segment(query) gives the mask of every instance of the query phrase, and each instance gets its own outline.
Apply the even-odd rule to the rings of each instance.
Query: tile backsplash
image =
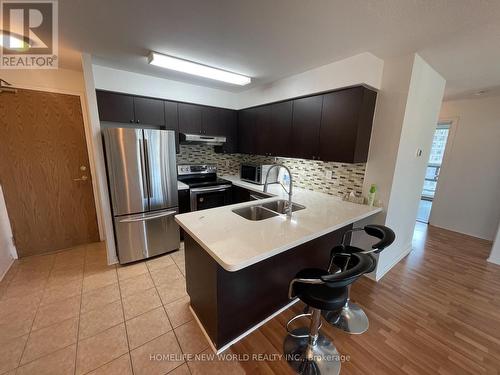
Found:
[[[177,164],[183,164],[204,163],[217,165],[219,175],[239,175],[239,170],[241,162],[248,162],[266,164],[280,163],[290,168],[293,176],[295,186],[332,195],[343,196],[347,193],[353,191],[357,194],[361,194],[365,172],[365,163],[352,164],[277,157],[271,157],[254,155],[236,154],[221,154],[215,153],[212,146],[202,145],[180,145],[180,154],[177,155]],[[327,178],[327,172],[331,171],[331,178]]]

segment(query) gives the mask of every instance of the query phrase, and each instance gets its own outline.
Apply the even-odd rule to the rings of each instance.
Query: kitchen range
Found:
[[[212,165],[195,164],[193,165],[177,165],[178,180],[189,187],[189,202],[188,204],[189,210],[182,209],[182,211],[195,211],[222,206],[227,205],[232,203],[231,189],[232,185],[230,181],[223,179],[217,177],[217,165]]]

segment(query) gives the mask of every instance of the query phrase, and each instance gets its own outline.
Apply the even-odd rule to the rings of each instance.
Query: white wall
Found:
[[[209,88],[111,68],[93,64],[93,72],[96,88],[100,89],[180,101],[238,109],[320,92],[361,84],[365,84],[376,89],[380,87],[383,65],[383,61],[369,53],[363,53],[314,69],[261,86],[238,93]]]
[[[370,223],[385,224],[388,204],[393,181],[397,155],[401,136],[402,128],[409,88],[414,57],[413,55],[406,55],[384,61],[383,73],[381,87],[378,93],[370,143],[369,152],[364,181],[363,191],[366,196],[372,183],[377,185],[377,192],[376,199],[385,210],[373,217],[368,218],[355,224],[358,228]],[[368,249],[375,241],[361,232],[356,232],[351,243],[356,246]],[[369,277],[376,280],[376,270]]]
[[[109,198],[103,147],[96,95],[91,57],[89,54],[82,54],[82,65],[85,82],[85,88],[89,120],[90,146],[95,159],[94,168],[95,172],[93,177],[98,195],[98,200],[102,218],[103,236],[106,241],[107,259],[109,264],[113,264],[118,262],[114,237],[114,232],[111,211],[111,207]]]
[[[426,170],[431,148],[433,136],[438,119],[446,81],[429,65],[419,56],[415,55],[399,146],[390,197],[387,208],[386,225],[393,229],[397,235],[394,244],[380,254],[377,270],[377,280],[381,277],[396,263],[411,251],[412,239]],[[423,150],[421,156],[417,156],[417,149]]]
[[[430,224],[444,228],[489,240],[493,240],[496,235],[500,217],[500,96],[444,102],[440,114],[440,118],[445,119],[453,118],[458,120],[452,125],[456,127],[453,131],[453,139],[447,144],[446,157],[443,164],[431,213]]]
[[[492,263],[494,263],[500,265],[500,224],[499,226],[496,235],[488,261]]]
[[[238,95],[238,108],[243,108],[311,94],[354,85],[365,84],[376,89],[380,88],[384,63],[383,61],[370,53],[363,53],[338,61],[289,77],[281,79],[266,85],[262,85],[243,92]]]
[[[84,81],[82,73],[83,72],[64,69],[50,70],[42,70],[0,69],[0,77],[13,85],[13,86],[22,87],[38,90],[61,91],[73,93],[84,93]]]
[[[97,65],[93,65],[94,84],[96,89],[100,89],[132,94],[193,103],[205,105],[209,105],[233,109],[237,109],[237,94],[231,92],[165,79]]]
[[[9,269],[17,255],[15,247],[12,241],[12,233],[9,219],[4,199],[3,192],[0,185],[0,282],[6,273]]]
[[[378,197],[385,208],[384,212],[372,219],[356,224],[361,225],[371,222],[385,224],[395,231],[396,239],[393,245],[386,249],[379,255],[377,268],[372,277],[378,280],[398,262],[411,251],[411,243],[425,171],[444,90],[445,80],[417,54],[398,57],[385,61],[381,88],[378,98],[364,183],[365,194],[373,182],[378,186]],[[369,240],[366,236],[357,236],[353,241],[355,245],[366,247]],[[417,148],[423,150],[421,158],[416,156]]]

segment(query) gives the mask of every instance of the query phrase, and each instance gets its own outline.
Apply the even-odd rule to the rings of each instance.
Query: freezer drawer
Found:
[[[139,214],[116,217],[114,219],[118,256],[120,264],[127,263],[147,258],[178,249],[180,245],[179,225],[174,221],[174,215],[178,213],[178,207],[170,209]]]

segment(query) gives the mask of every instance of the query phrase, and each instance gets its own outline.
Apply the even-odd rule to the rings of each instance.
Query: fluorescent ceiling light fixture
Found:
[[[238,85],[246,85],[251,82],[251,78],[238,74],[211,67],[186,60],[173,57],[154,52],[150,52],[148,59],[149,64],[172,70],[203,77]]]

